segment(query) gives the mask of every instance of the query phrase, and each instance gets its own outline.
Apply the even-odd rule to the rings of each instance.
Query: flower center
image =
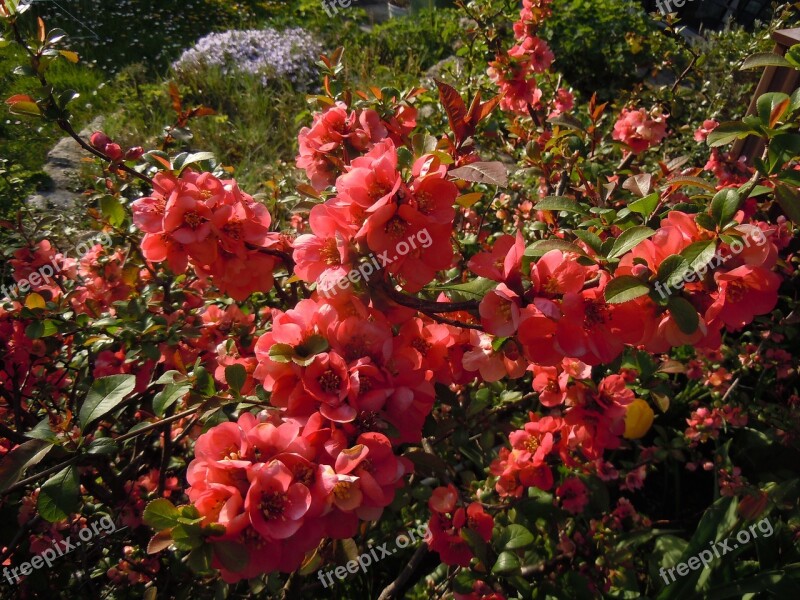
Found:
[[[324,263],[330,266],[336,266],[341,264],[341,260],[336,241],[335,239],[327,239],[320,250],[320,257]]]
[[[745,295],[746,287],[741,281],[731,281],[726,287],[725,297],[728,302],[735,303],[740,302]]]
[[[390,219],[385,228],[385,232],[389,235],[393,237],[400,237],[404,235],[406,231],[407,227],[407,223],[403,220],[394,216],[392,219]]]
[[[231,221],[226,223],[223,229],[224,234],[236,240],[241,240],[242,226],[240,221]]]
[[[318,382],[321,388],[327,393],[334,393],[338,391],[340,386],[341,381],[340,377],[330,370],[328,370],[318,378]]]
[[[592,302],[587,302],[585,309],[585,314],[584,321],[585,327],[589,327],[607,322],[606,307],[598,303]]]
[[[284,511],[287,498],[286,493],[276,492],[262,494],[262,500],[260,504],[260,508],[264,516],[268,520],[275,519],[281,517]]]
[[[333,492],[336,498],[340,500],[345,500],[349,498],[351,494],[352,483],[347,481],[339,481],[334,487]]]
[[[421,338],[415,338],[411,343],[412,346],[424,356],[428,353],[427,352],[431,347],[431,345]]]
[[[184,219],[185,223],[194,229],[200,226],[204,220],[196,211],[190,211],[184,214]]]

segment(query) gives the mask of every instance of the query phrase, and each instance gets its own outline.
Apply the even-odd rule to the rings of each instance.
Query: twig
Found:
[[[395,580],[386,587],[381,593],[377,600],[391,600],[398,597],[401,589],[420,565],[428,552],[428,547],[426,543],[422,543],[417,549],[414,554]]]

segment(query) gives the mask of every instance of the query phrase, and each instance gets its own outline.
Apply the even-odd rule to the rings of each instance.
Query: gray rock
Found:
[[[89,156],[74,139],[68,136],[61,139],[49,152],[43,170],[48,175],[52,182],[50,189],[40,191],[27,199],[27,203],[30,207],[42,210],[47,209],[72,209],[80,195],[78,175],[80,171],[82,159]],[[103,117],[97,117],[84,129],[78,134],[87,141],[94,131],[101,129],[104,121]]]

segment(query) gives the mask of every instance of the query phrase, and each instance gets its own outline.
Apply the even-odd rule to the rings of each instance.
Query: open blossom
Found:
[[[648,112],[644,107],[637,110],[624,108],[613,129],[612,138],[628,145],[633,153],[638,154],[659,143],[666,135],[667,126],[666,121],[669,115],[665,113],[658,107],[654,107]]]
[[[155,262],[165,261],[174,272],[183,273],[190,263],[201,279],[212,278],[219,289],[237,300],[243,300],[253,292],[270,290],[273,282],[272,273],[278,261],[274,256],[259,252],[258,248],[283,249],[279,234],[269,232],[271,216],[265,207],[240,190],[235,180],[221,180],[208,173],[199,173],[186,169],[179,177],[163,172],[155,175],[152,195],[132,202],[134,224],[146,233],[142,241],[142,251],[146,259]]]

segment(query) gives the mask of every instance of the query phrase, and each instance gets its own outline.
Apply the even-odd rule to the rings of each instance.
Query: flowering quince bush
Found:
[[[29,40],[23,6],[0,0],[7,39],[25,46],[43,95],[7,98],[11,113],[55,121],[99,160],[86,224],[108,238],[76,258],[55,239],[40,239],[38,223],[4,223],[20,240],[11,263],[15,285],[1,309],[0,487],[3,503],[2,559],[11,569],[101,517],[111,517],[121,531],[79,549],[34,576],[10,570],[2,585],[29,598],[67,589],[71,597],[342,597],[494,599],[515,598],[730,597],[758,592],[787,598],[798,589],[798,421],[796,224],[800,221],[800,94],[766,93],[745,121],[696,123],[695,140],[711,145],[712,179],[680,158],[657,157],[659,143],[678,127],[661,106],[618,106],[578,100],[551,68],[555,56],[536,32],[550,13],[548,0],[523,0],[521,11],[492,1],[465,5],[474,55],[483,59],[482,71],[462,86],[436,82],[437,90],[352,89],[343,82],[343,49],[321,58],[323,92],[311,97],[314,119],[299,131],[297,165],[309,178],[291,194],[259,199],[244,192],[209,153],[123,149],[101,131],[82,141],[69,124],[65,95],[47,85],[47,66],[66,52],[42,21]],[[775,532],[672,582],[659,573],[760,519],[769,519]],[[426,540],[330,586],[323,574],[421,524],[431,533]],[[723,157],[722,147],[750,134],[765,139],[766,151],[751,164]],[[785,56],[756,57],[744,65],[800,68],[800,47]],[[508,38],[492,23],[511,18]]]

